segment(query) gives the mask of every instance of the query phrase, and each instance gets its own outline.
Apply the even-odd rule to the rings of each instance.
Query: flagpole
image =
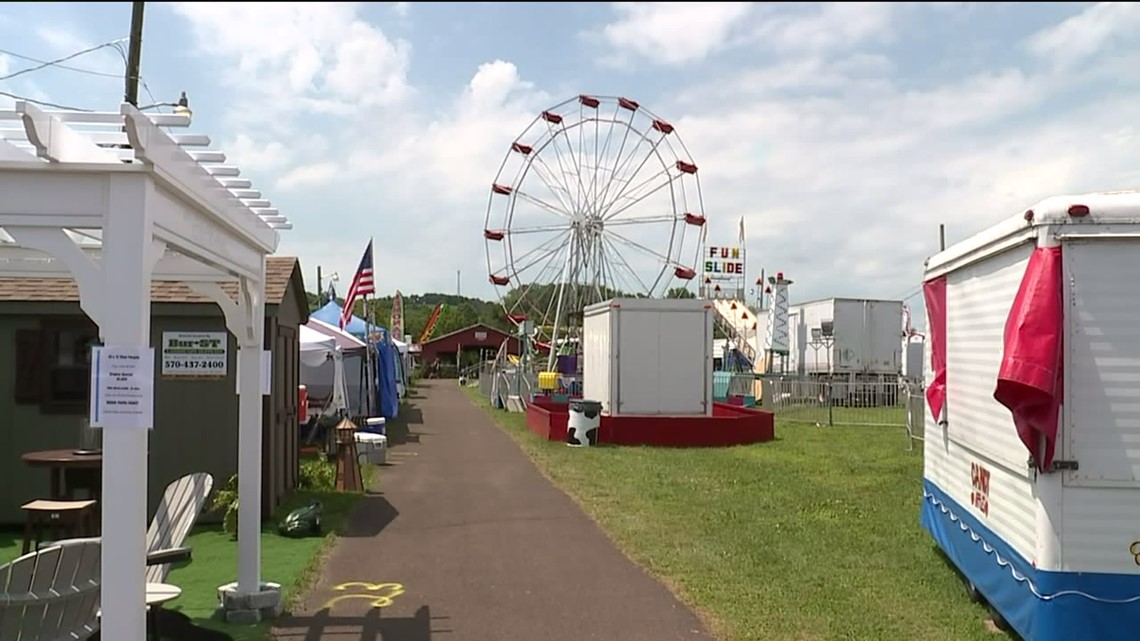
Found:
[[[747,268],[747,253],[745,237],[745,220],[743,214],[740,219],[739,230],[739,239],[742,255],[742,263],[741,286],[738,297],[744,304],[747,308],[747,299],[746,297],[748,273]]]
[[[372,340],[373,332],[373,319],[369,309],[370,294],[366,294],[364,298],[364,305],[366,325],[366,362],[370,375],[371,386],[368,403],[368,409],[369,417],[376,416],[375,409],[373,404],[378,402],[379,387],[378,382],[378,373],[376,369],[376,360],[372,352],[376,348]],[[368,245],[372,266],[373,290],[375,287],[375,256],[372,235]]]
[[[707,260],[707,241],[708,221],[702,226],[701,247],[701,263],[702,267],[701,272],[701,279],[698,290],[698,296],[702,298],[711,298],[708,291],[708,287],[706,283],[707,273],[704,268],[705,263]]]

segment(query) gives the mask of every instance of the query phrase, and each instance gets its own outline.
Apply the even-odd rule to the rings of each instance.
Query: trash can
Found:
[[[567,434],[567,445],[574,447],[589,447],[597,444],[597,438],[600,422],[601,402],[581,399],[570,399],[569,404],[569,410]]]

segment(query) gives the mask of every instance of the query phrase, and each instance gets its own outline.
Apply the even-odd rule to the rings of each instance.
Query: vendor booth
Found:
[[[315,403],[311,403],[319,416],[329,416],[346,413],[348,409],[348,400],[343,354],[335,338],[315,330],[305,325],[301,325],[299,340],[302,383],[310,394],[316,389]],[[322,377],[327,371],[331,369],[331,375]]]
[[[349,415],[359,417],[381,417],[392,419],[398,415],[400,391],[397,383],[403,381],[402,359],[399,350],[384,327],[369,324],[364,319],[353,315],[343,330],[339,329],[341,306],[335,301],[331,301],[310,315],[309,327],[323,333],[339,335],[338,340],[353,340],[360,353],[344,350],[345,372],[348,391]],[[331,372],[325,375],[331,381]]]

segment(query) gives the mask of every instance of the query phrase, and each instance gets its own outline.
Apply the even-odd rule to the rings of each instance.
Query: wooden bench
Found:
[[[97,500],[76,500],[68,501],[37,499],[24,504],[21,508],[26,514],[22,553],[27,554],[44,540],[44,528],[51,528],[52,540],[78,538],[95,535],[96,510]]]

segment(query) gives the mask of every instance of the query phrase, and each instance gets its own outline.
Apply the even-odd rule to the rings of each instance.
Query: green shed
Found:
[[[57,278],[0,278],[0,344],[6,357],[0,361],[0,524],[22,523],[20,504],[49,495],[49,470],[26,465],[20,457],[26,452],[79,448],[82,421],[88,415],[90,346],[98,339],[96,326],[80,311],[78,290],[73,280]],[[237,471],[238,433],[238,398],[236,392],[236,340],[228,332],[219,306],[180,283],[153,282],[152,291],[151,343],[155,350],[155,424],[149,438],[148,507],[152,513],[166,485],[183,474],[206,471],[214,476],[217,489]],[[299,473],[298,440],[299,326],[307,322],[309,312],[300,264],[296,257],[270,256],[266,262],[265,348],[272,352],[271,394],[264,397],[262,491],[264,512],[268,514],[297,483]],[[226,345],[224,357],[210,360],[211,370],[177,368],[179,357],[163,348],[181,340],[201,338],[203,334]],[[236,284],[222,287],[236,301]]]

